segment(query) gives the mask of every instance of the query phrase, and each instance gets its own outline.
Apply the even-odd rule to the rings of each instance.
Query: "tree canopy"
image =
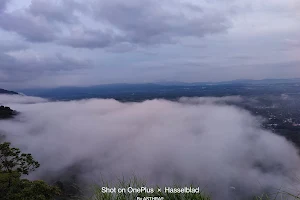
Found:
[[[8,107],[4,106],[0,106],[0,119],[7,119],[11,118],[17,114],[17,112]]]
[[[25,179],[20,178],[23,175],[27,175],[31,172],[36,170],[40,165],[37,161],[34,160],[31,154],[22,153],[18,148],[14,148],[10,146],[12,144],[5,142],[0,144],[0,195],[1,193],[0,199],[3,200],[50,200],[59,194],[59,188],[55,187],[49,185],[43,181],[39,180],[32,181]]]

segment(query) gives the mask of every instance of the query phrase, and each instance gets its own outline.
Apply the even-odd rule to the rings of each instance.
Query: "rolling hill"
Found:
[[[16,92],[10,91],[3,89],[0,88],[0,94],[19,94]]]

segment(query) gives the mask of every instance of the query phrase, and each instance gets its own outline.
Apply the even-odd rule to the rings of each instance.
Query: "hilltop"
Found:
[[[0,119],[7,119],[12,118],[15,114],[16,116],[17,112],[8,107],[4,106],[0,104]],[[14,95],[19,93],[16,92],[3,89],[0,88],[0,94],[9,94]]]
[[[0,94],[19,94],[17,92],[11,91],[10,91],[3,89],[0,88]]]

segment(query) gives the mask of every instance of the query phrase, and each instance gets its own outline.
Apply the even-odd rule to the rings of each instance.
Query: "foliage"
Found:
[[[17,112],[8,107],[4,106],[0,106],[0,119],[7,119],[11,118],[17,114]]]
[[[19,172],[19,173],[28,175],[30,173],[29,172],[33,171],[41,165],[38,162],[34,160],[31,154],[27,154],[23,153],[17,148],[12,148],[10,147],[10,143],[6,142],[1,144],[0,145],[0,159],[1,163],[0,164],[0,168],[1,172],[7,173],[11,173],[15,171]]]
[[[21,175],[27,175],[31,172],[37,169],[41,165],[36,161],[34,160],[31,154],[20,153],[22,152],[18,148],[14,148],[10,147],[10,143],[6,142],[0,144],[0,188],[1,200],[50,200],[60,193],[57,187],[50,186],[43,181],[38,180],[36,181],[30,181],[25,179],[21,179]]]
[[[59,192],[58,188],[51,186],[50,186],[43,181],[38,180],[34,181],[30,181],[25,179],[17,180],[15,184],[13,184],[7,192],[3,200],[21,200],[19,199],[26,200],[48,200],[53,199],[57,194],[58,196]]]
[[[82,198],[83,194],[82,188],[75,183],[78,181],[73,180],[71,181],[57,181],[54,185],[58,187],[60,191],[60,194],[58,198],[57,196],[57,200],[79,200]]]
[[[288,192],[279,190],[276,194],[264,194],[260,196],[255,197],[254,200],[296,200],[300,199],[300,198],[299,194],[298,196],[292,194]]]

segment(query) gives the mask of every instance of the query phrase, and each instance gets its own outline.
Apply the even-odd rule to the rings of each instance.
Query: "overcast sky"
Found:
[[[38,87],[51,87],[76,85],[80,86],[110,83],[135,83],[165,81],[182,81],[187,82],[218,81],[238,79],[289,78],[300,77],[300,0],[125,0],[0,0],[0,86],[7,89]]]

